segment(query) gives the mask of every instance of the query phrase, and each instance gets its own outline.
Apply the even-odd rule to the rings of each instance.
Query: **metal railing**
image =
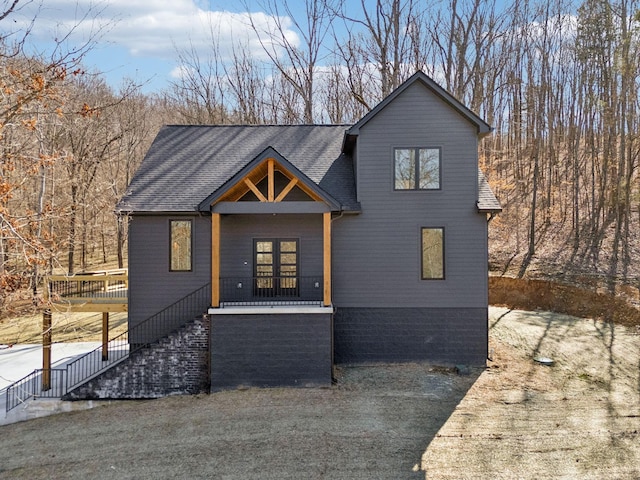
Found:
[[[221,305],[262,305],[275,303],[280,304],[300,304],[321,302],[323,298],[323,276],[258,276],[256,277],[224,277],[220,279],[221,299]]]
[[[28,375],[8,386],[6,390],[6,413],[31,398],[60,398],[65,392],[65,379],[66,369],[49,369],[50,378],[49,389],[43,389],[43,369],[37,369]]]
[[[68,363],[64,369],[52,369],[51,389],[42,393],[42,370],[37,370],[7,388],[6,412],[32,397],[43,397],[60,398],[85,382],[125,359],[132,353],[158,341],[183,326],[190,320],[205,312],[210,303],[210,283],[189,294],[109,341],[105,349],[102,345]],[[53,376],[54,371],[60,372],[59,375]],[[9,398],[11,390],[11,402]]]
[[[127,331],[115,337],[108,342],[107,349],[103,352],[103,346],[99,346],[94,350],[74,360],[67,365],[67,372],[66,393],[130,355],[130,354],[158,341],[184,325],[191,319],[206,312],[206,310],[210,303],[210,283],[191,293],[157,313],[132,327]]]

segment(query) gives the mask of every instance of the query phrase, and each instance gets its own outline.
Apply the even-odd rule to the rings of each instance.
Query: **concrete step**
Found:
[[[114,400],[63,401],[59,399],[47,399],[42,398],[38,399],[30,399],[8,412],[3,409],[0,413],[0,425],[5,425],[61,413],[84,410],[93,408],[109,404]]]

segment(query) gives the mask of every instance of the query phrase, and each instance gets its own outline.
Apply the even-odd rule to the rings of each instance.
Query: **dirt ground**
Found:
[[[0,478],[23,479],[56,478],[141,479],[184,478],[247,479],[632,479],[640,479],[640,334],[639,329],[543,312],[524,312],[492,307],[490,325],[491,360],[485,368],[458,373],[448,368],[419,364],[365,366],[340,368],[337,386],[325,389],[251,389],[188,397],[172,397],[153,401],[121,402],[90,410],[63,414],[0,427]],[[554,366],[544,366],[533,359],[541,356],[554,359]]]

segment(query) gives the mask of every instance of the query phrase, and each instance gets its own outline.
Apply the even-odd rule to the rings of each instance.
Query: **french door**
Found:
[[[254,264],[255,268],[254,295],[258,297],[295,297],[299,296],[298,265],[298,252],[299,248],[298,239],[254,239]]]

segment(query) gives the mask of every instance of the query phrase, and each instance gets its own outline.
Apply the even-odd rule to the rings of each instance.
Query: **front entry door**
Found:
[[[255,239],[254,244],[254,262],[255,268],[254,295],[258,297],[274,298],[285,297],[297,297],[299,293],[298,270],[298,239]]]

